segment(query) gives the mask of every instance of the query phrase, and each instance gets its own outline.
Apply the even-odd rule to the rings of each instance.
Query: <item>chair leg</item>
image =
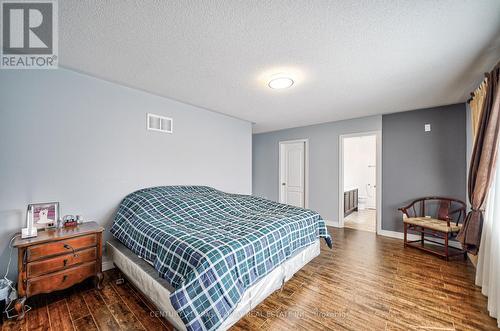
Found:
[[[422,227],[421,238],[421,245],[423,248],[424,244],[424,230]]]
[[[404,223],[404,247],[408,246],[407,245],[407,225],[408,224]]]
[[[449,258],[448,245],[448,233],[446,233],[445,236],[445,248],[444,246],[445,250],[445,257],[448,262]]]

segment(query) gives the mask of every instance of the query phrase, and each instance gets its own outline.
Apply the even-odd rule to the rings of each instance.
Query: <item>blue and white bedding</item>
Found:
[[[168,281],[175,290],[170,296],[171,302],[188,330],[215,330],[237,305],[246,289],[262,278],[296,252],[322,237],[331,249],[332,240],[320,215],[313,211],[282,204],[252,196],[225,193],[209,187],[193,186],[172,186],[143,189],[130,194],[122,201],[110,232],[137,255],[153,263],[160,276]]]

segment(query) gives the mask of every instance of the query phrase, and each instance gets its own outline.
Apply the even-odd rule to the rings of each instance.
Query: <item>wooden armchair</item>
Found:
[[[448,260],[450,256],[463,255],[466,259],[466,251],[449,245],[449,240],[456,237],[462,226],[460,222],[464,220],[466,215],[466,206],[464,202],[457,199],[438,197],[424,197],[413,201],[407,206],[398,209],[403,213],[404,231],[404,247],[411,246],[442,257]],[[420,239],[409,241],[407,237],[409,229],[420,234]],[[439,245],[444,246],[444,252],[424,245],[426,241]],[[429,239],[429,237],[441,239],[441,241]]]

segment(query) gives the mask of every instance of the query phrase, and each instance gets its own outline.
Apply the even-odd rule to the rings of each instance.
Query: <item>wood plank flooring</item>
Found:
[[[365,231],[376,232],[376,209],[365,209],[353,212],[344,219],[344,227],[357,230],[361,230]]]
[[[329,228],[334,238],[334,250],[330,250],[322,243],[322,254],[300,271],[279,291],[270,296],[234,326],[232,330],[496,330],[496,320],[488,316],[486,309],[486,299],[474,285],[474,270],[471,264],[458,258],[448,262],[411,248],[403,249],[402,241],[378,236],[370,232]],[[89,281],[62,292],[32,298],[27,302],[32,307],[24,321],[4,320],[1,330],[50,330],[55,331],[78,330],[173,330],[172,326],[164,319],[157,317],[154,306],[128,283],[115,285],[116,273],[111,270],[105,273],[104,290],[96,291]]]

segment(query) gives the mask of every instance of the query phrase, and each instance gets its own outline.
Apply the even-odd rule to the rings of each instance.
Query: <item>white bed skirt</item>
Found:
[[[169,320],[177,330],[186,330],[185,326],[170,302],[170,295],[173,290],[169,283],[165,280],[158,276],[158,272],[149,264],[135,255],[132,251],[116,240],[111,240],[106,243],[107,253],[111,258],[116,267],[120,269],[134,285],[156,305],[159,310],[158,314]],[[245,291],[241,300],[233,311],[221,325],[218,330],[226,330],[254,308],[261,302],[276,290],[281,288],[282,284],[287,281],[299,270],[314,258],[320,254],[320,241],[319,238],[316,242],[301,250],[277,267],[270,273],[249,288]]]

